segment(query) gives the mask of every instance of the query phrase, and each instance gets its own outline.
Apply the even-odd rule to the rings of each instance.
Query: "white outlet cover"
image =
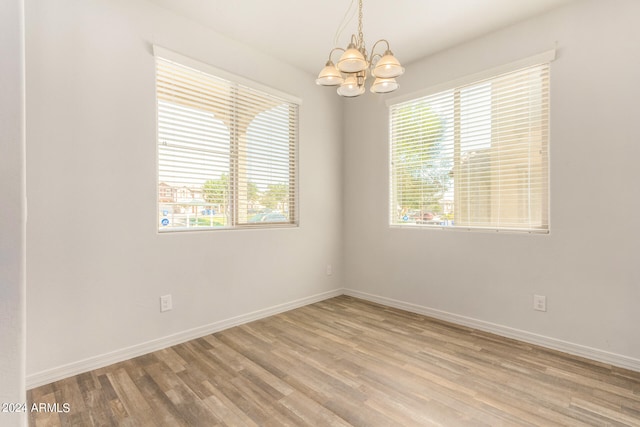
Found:
[[[538,295],[534,295],[533,308],[538,311],[547,311],[546,306],[546,296]]]
[[[172,299],[171,295],[165,295],[160,297],[160,311],[163,312],[168,311],[172,309]]]

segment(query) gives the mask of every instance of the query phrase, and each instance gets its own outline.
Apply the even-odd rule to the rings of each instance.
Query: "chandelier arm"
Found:
[[[372,54],[370,60],[369,64],[369,68],[372,69],[374,68],[377,62],[376,59],[379,60],[381,59],[383,55],[376,53],[374,54]]]
[[[332,49],[329,54],[328,60],[331,61],[331,58],[334,52],[336,51],[340,51],[345,52],[345,50],[344,48],[336,47]]]
[[[389,51],[390,50],[390,46],[389,42],[385,39],[380,39],[374,43],[373,47],[371,50],[371,54],[373,59],[375,49],[378,44],[382,42],[386,43],[387,49],[385,50]],[[384,55],[377,55],[381,57]]]

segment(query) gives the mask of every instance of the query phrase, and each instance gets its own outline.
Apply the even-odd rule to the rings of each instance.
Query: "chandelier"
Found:
[[[316,79],[316,84],[324,86],[338,86],[337,92],[340,96],[349,97],[355,97],[364,93],[367,74],[370,73],[375,79],[369,90],[374,93],[386,93],[394,91],[399,87],[395,79],[404,73],[404,69],[393,55],[387,40],[382,39],[375,42],[370,53],[366,50],[362,27],[362,0],[359,0],[358,14],[358,35],[352,34],[350,42],[346,49],[336,47],[330,51],[328,60]],[[332,54],[337,51],[343,52],[336,66],[332,60]],[[386,49],[383,54],[374,53],[377,46],[382,43],[386,44]]]

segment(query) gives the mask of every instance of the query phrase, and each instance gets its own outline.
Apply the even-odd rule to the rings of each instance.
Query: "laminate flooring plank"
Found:
[[[301,425],[316,426],[347,427],[352,425],[314,400],[299,392],[295,392],[282,398],[280,403],[299,418],[304,423]]]
[[[225,357],[232,357],[234,362],[240,369],[236,372],[236,376],[240,375],[253,378],[256,383],[260,383],[262,387],[277,398],[292,392],[293,390],[287,383],[283,381],[276,375],[262,365],[255,362],[252,357],[256,353],[270,355],[268,349],[257,349],[253,347],[242,354],[236,352],[231,356],[232,350],[224,352],[210,350],[211,354],[221,357],[221,360],[224,364]]]
[[[135,384],[146,399],[153,413],[153,418],[158,425],[169,425],[178,427],[187,425],[180,413],[173,403],[152,378],[146,373],[142,376],[136,376],[133,380]]]
[[[323,405],[328,409],[347,422],[351,425],[357,427],[382,426],[401,426],[399,424],[375,408],[368,408],[364,406],[364,402],[359,402],[352,400],[337,397],[328,401]]]
[[[233,427],[256,427],[259,425],[253,420],[240,408],[236,404],[217,388],[212,386],[209,382],[205,382],[203,386],[209,389],[209,396],[203,400],[203,403],[208,406],[213,413],[222,421],[222,425]]]
[[[120,425],[121,423],[128,415],[124,406],[114,389],[110,380],[107,375],[109,371],[103,369],[103,373],[97,374],[97,378],[100,385],[101,394],[100,395],[104,402],[104,406],[108,408],[108,411],[105,415],[107,419],[111,421],[115,425]],[[113,369],[119,365],[112,365]],[[94,405],[96,408],[99,404]]]
[[[35,417],[35,426],[39,427],[62,426],[62,421],[61,421],[58,413],[53,411],[42,411],[38,410]],[[45,394],[40,395],[37,404],[45,404],[52,405],[58,403],[62,403],[55,397],[55,391]],[[30,404],[27,405],[31,408]]]
[[[251,379],[241,375],[232,381],[240,393],[252,402],[265,415],[259,420],[255,420],[262,424],[262,423],[271,425],[296,426],[303,424],[302,420],[285,407],[281,405],[279,401],[283,396],[280,393],[278,398],[269,392],[275,390],[264,388],[262,384],[251,381]]]
[[[195,391],[190,388],[184,382],[180,376],[183,372],[175,373],[167,366],[161,363],[148,365],[145,369],[149,376],[158,387],[168,398],[175,410],[171,410],[173,417],[179,417],[180,421],[190,426],[200,425],[205,426],[209,423],[209,425],[216,425],[219,420],[212,414],[207,406],[201,400]]]
[[[637,418],[629,416],[621,411],[621,408],[602,401],[587,400],[577,397],[572,399],[572,403],[571,406],[576,407],[595,415],[601,416],[609,422],[616,423],[619,425],[628,425],[629,423],[638,422]]]
[[[448,404],[444,404],[429,398],[427,394],[422,392],[407,393],[391,392],[388,388],[374,387],[368,388],[366,393],[368,397],[364,405],[369,408],[374,408],[392,419],[399,425],[408,426],[438,425],[444,423],[454,423],[458,425],[480,425],[478,421],[469,422],[468,417],[465,413]]]
[[[59,413],[60,421],[63,426],[79,426],[88,425],[90,421],[84,399],[81,393],[77,377],[72,377],[61,381],[56,391],[56,401],[59,402],[67,403],[69,406],[69,412],[67,412],[64,406],[58,409],[62,412]],[[74,411],[70,411],[72,407]]]
[[[157,359],[168,366],[172,371],[176,372],[180,372],[186,369],[187,362],[178,355],[173,347],[168,348],[164,349],[155,352]]]
[[[146,398],[142,394],[129,375],[123,364],[120,364],[118,368],[113,372],[106,375],[112,385],[115,392],[126,411],[127,416],[123,419],[127,422],[150,426],[154,425],[154,414]]]

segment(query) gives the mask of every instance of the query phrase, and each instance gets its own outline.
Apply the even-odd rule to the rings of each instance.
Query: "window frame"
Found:
[[[217,68],[205,63],[159,46],[154,44],[153,49],[154,57],[156,108],[156,194],[157,232],[161,234],[180,232],[231,230],[266,228],[299,228],[299,128],[301,99],[292,95],[243,77]],[[292,205],[287,212],[289,217],[287,221],[259,222],[239,221],[238,207],[240,203],[240,179],[238,175],[239,142],[236,137],[229,137],[229,190],[230,194],[229,205],[228,225],[218,226],[198,226],[172,227],[164,228],[162,224],[161,201],[164,194],[160,188],[163,183],[160,174],[160,131],[159,110],[160,100],[158,96],[158,60],[168,61],[197,71],[221,80],[226,80],[231,86],[244,88],[279,100],[294,110],[293,128],[289,130],[290,138],[294,141],[288,145],[291,151],[288,157],[289,185],[289,194],[293,193],[287,203]],[[246,184],[252,181],[242,182]]]
[[[539,65],[549,65],[557,57],[554,49],[548,51],[526,58],[486,70],[408,94],[388,99],[386,105],[389,111],[389,173],[388,177],[389,187],[388,195],[389,199],[388,222],[390,228],[451,230],[464,231],[509,232],[536,234],[549,234],[551,229],[550,216],[550,145],[550,111],[547,112],[546,147],[545,159],[546,163],[546,188],[543,197],[547,197],[543,204],[545,211],[545,222],[541,228],[523,228],[494,226],[454,225],[401,223],[397,222],[394,206],[397,202],[396,197],[397,190],[394,186],[394,174],[396,170],[393,164],[394,158],[394,135],[392,107],[450,91],[453,97],[458,97],[457,114],[459,114],[459,96],[461,90],[467,87],[485,82],[509,73],[515,72]],[[459,160],[454,153],[452,170],[459,170]],[[461,122],[454,118],[455,123],[453,133],[460,132]],[[452,150],[460,150],[460,141],[453,142]],[[547,91],[547,103],[550,108],[550,97]],[[550,77],[548,77],[548,87],[550,93]],[[456,197],[452,203],[456,203]]]

